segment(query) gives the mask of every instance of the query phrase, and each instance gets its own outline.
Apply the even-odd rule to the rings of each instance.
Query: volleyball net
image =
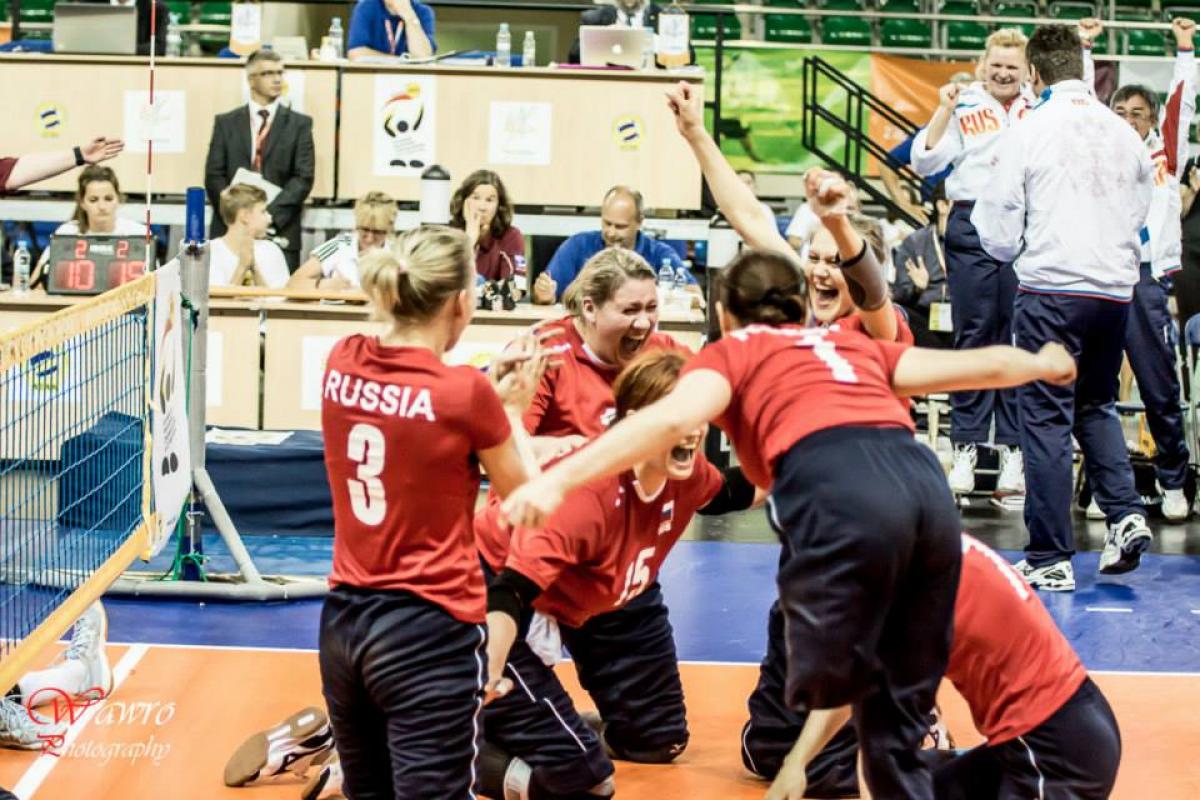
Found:
[[[88,606],[141,555],[150,551],[155,523],[151,507],[151,388],[153,384],[155,275],[149,275],[0,336],[0,692],[14,684],[46,647],[58,640]]]

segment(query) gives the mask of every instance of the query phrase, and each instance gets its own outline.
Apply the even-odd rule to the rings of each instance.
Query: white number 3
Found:
[[[379,428],[368,424],[356,424],[349,434],[347,450],[348,458],[357,464],[356,479],[347,480],[351,507],[356,517],[364,524],[373,526],[382,523],[386,512],[386,502],[383,483],[378,477],[383,470],[385,454],[385,440]]]

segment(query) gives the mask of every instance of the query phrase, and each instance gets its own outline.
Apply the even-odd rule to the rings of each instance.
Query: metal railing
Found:
[[[803,94],[802,143],[807,150],[847,177],[874,202],[883,206],[917,229],[925,224],[900,206],[868,179],[865,173],[871,156],[886,165],[891,165],[888,153],[882,146],[870,138],[865,129],[868,113],[876,114],[908,136],[915,135],[918,126],[859,84],[820,57],[812,56],[804,59],[802,76]],[[837,85],[847,95],[843,114],[822,105],[820,84],[823,80]],[[825,150],[819,140],[818,125],[826,123],[840,133],[843,140],[840,155]],[[895,170],[900,182],[914,189],[919,197],[923,182],[906,164]]]

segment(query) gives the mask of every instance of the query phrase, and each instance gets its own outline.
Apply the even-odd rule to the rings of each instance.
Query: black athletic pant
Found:
[[[344,775],[344,792],[349,800],[426,800],[457,800],[475,797],[475,763],[481,743],[481,712],[486,663],[484,626],[461,622],[439,607],[408,593],[338,587],[329,592],[322,609],[319,654],[323,691]]]
[[[778,579],[788,665],[784,699],[789,707],[805,710],[852,705],[867,780],[875,800],[929,800],[933,795],[931,775],[917,754],[949,655],[955,598],[961,565],[961,522],[937,457],[906,429],[842,427],[816,432],[797,443],[777,461],[769,511],[773,525],[787,544]]]
[[[580,683],[593,699],[605,724],[604,739],[615,758],[644,763],[667,763],[683,752],[689,739],[683,693],[673,633],[660,585],[656,582],[621,609],[595,616],[578,629],[561,626],[563,641],[574,660]]]
[[[1091,680],[1087,679],[1070,699],[1046,721],[1025,735],[994,746],[982,745],[934,771],[936,800],[1024,800],[1029,797],[1050,800],[1105,800],[1112,792],[1120,760],[1121,742],[1117,722],[1105,697]]]

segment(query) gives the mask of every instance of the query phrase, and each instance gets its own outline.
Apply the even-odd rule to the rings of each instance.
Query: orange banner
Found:
[[[887,103],[897,112],[918,125],[925,125],[938,104],[938,89],[949,81],[954,74],[965,71],[974,73],[974,62],[936,62],[876,54],[871,57],[871,92]],[[872,114],[869,123],[869,137],[890,150],[906,138],[904,133],[877,114]],[[872,171],[877,173],[877,167],[873,164]]]

